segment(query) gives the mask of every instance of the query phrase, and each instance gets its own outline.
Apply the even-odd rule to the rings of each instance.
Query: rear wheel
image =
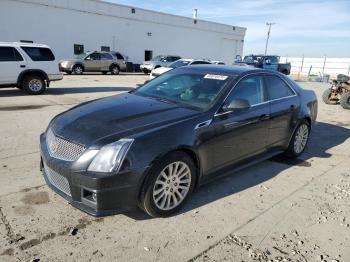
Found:
[[[196,176],[195,173],[195,166],[191,158],[186,153],[180,152],[175,152],[170,154],[154,166],[150,172],[150,176],[145,184],[141,194],[141,206],[147,214],[153,217],[165,217],[170,215],[177,211],[183,204],[193,190],[195,183]]]
[[[286,150],[285,154],[286,156],[291,158],[295,158],[299,156],[303,153],[305,149],[309,139],[310,129],[310,124],[305,120],[303,120],[298,126],[293,135],[287,150]]]
[[[112,66],[110,70],[111,72],[111,74],[115,75],[119,75],[120,70],[119,70],[118,66]]]
[[[337,100],[331,99],[332,93],[332,89],[328,89],[324,91],[322,97],[322,98],[324,102],[324,103],[333,105],[337,104]]]
[[[350,92],[346,92],[348,93],[344,93],[340,98],[340,105],[345,109],[350,109]]]
[[[75,65],[73,68],[73,70],[74,74],[79,75],[83,74],[83,70],[84,71],[82,66],[80,65]]]
[[[43,93],[46,89],[46,85],[45,80],[42,76],[38,75],[29,75],[25,77],[23,83],[23,89],[29,94],[34,95],[38,95]]]

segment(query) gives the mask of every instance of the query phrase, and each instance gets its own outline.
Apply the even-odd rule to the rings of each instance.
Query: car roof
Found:
[[[19,42],[0,42],[0,46],[20,46],[37,47],[42,47],[49,48],[49,46],[42,44],[35,43]]]
[[[271,71],[265,70],[257,68],[249,67],[221,65],[220,66],[213,64],[205,64],[201,65],[191,65],[190,67],[186,67],[185,66],[186,70],[190,70],[214,73],[232,75],[237,75],[246,74],[252,72],[252,73],[257,72],[273,72]],[[184,69],[184,67],[181,67],[177,69]]]

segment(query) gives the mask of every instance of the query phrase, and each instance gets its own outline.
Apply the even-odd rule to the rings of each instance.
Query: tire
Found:
[[[119,75],[120,71],[118,66],[111,66],[111,69],[110,70],[112,75]]]
[[[308,121],[304,120],[302,121],[301,121],[293,134],[292,139],[291,137],[290,143],[287,150],[285,152],[285,156],[289,157],[290,158],[296,158],[300,156],[304,151],[306,147],[309,140],[310,132],[310,125]]]
[[[145,212],[152,217],[166,217],[176,212],[184,204],[188,197],[193,191],[196,180],[196,168],[193,161],[190,156],[183,152],[172,152],[154,165],[151,169],[141,192],[140,205]]]
[[[345,109],[350,109],[350,92],[346,92],[348,93],[344,93],[340,98],[340,105]]]
[[[42,76],[34,74],[33,75],[29,75],[24,77],[22,88],[23,86],[23,90],[29,94],[34,95],[38,95],[43,93],[46,89],[46,84],[45,80]]]
[[[331,95],[331,91],[333,90],[330,89],[328,89],[324,91],[322,95],[322,100],[323,98],[324,103],[328,104],[333,105],[337,104],[337,101],[336,100],[332,100],[330,99]]]
[[[75,65],[72,70],[74,73],[74,74],[78,75],[82,75],[84,71],[83,67],[80,65]]]

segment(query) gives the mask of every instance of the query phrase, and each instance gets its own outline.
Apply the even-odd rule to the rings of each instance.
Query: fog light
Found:
[[[95,202],[96,204],[97,200],[97,194],[95,192],[85,189],[83,189],[82,192],[82,197],[87,200],[91,202]]]
[[[92,194],[92,198],[94,202],[97,202],[97,194],[95,192]]]

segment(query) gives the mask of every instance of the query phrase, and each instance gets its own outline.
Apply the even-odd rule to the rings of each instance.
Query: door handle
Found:
[[[23,65],[20,65],[20,68],[25,68],[27,66]]]
[[[259,117],[260,121],[268,120],[270,117],[270,115],[268,114],[264,114]]]
[[[295,109],[295,105],[291,105],[290,108],[291,111],[294,111]]]

